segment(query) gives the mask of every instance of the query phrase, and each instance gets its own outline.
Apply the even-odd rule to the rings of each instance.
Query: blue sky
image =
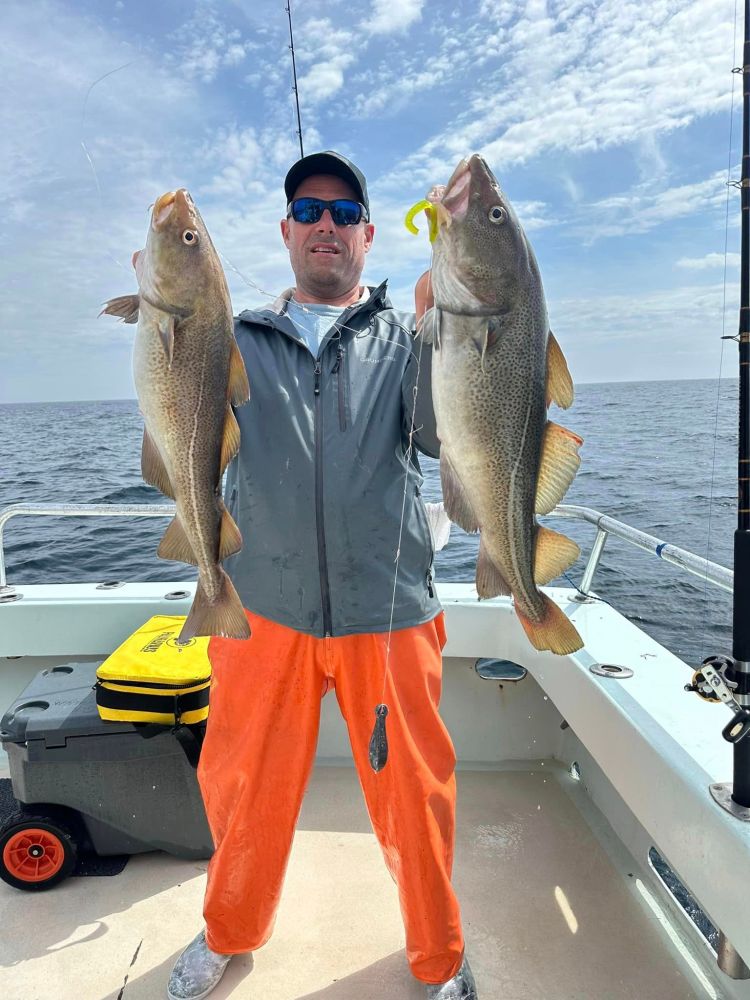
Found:
[[[402,216],[435,183],[444,183],[461,156],[477,151],[485,156],[516,208],[540,262],[552,325],[577,382],[717,376],[721,336],[731,87],[736,80],[732,174],[739,176],[741,84],[729,71],[735,65],[734,0],[449,0],[296,0],[293,10],[305,152],[334,147],[356,160],[368,178],[376,236],[364,279],[373,285],[387,276],[395,306],[411,309],[413,282],[429,264],[429,243],[406,232]],[[293,282],[277,223],[284,210],[282,179],[298,153],[284,0],[43,2],[4,0],[1,49],[6,101],[1,111],[0,402],[134,397],[130,365],[133,329],[97,315],[104,300],[136,290],[129,259],[145,240],[149,206],[164,190],[189,187],[224,260],[235,310],[262,304]],[[736,333],[739,271],[738,197],[730,191],[725,332]],[[735,376],[734,352],[725,352],[724,375]]]

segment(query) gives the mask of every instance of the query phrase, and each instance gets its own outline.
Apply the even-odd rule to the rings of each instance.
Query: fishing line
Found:
[[[735,94],[735,80],[737,73],[733,68],[732,75],[727,172],[725,220],[722,313],[721,325],[722,329],[718,381],[716,395],[715,420],[713,443],[712,468],[710,484],[706,552],[706,561],[709,561],[711,538],[712,514],[716,464],[716,460],[723,360],[725,342],[727,273],[728,237],[730,198],[732,188],[731,175],[733,132],[733,121]],[[708,630],[711,602],[709,594],[707,571],[704,583],[704,604],[703,631],[706,637],[706,642],[710,641]],[[736,66],[737,28],[737,0],[735,0],[734,10],[733,61]]]
[[[89,97],[94,87],[108,77],[134,64],[138,59],[136,58],[102,75],[89,86],[84,99],[80,124],[81,138],[80,143],[92,171],[98,195],[100,212],[103,217],[104,210],[102,192],[93,158],[83,138],[86,112]],[[127,271],[127,267],[112,254],[108,247],[105,247],[105,251],[112,261],[122,268]]]

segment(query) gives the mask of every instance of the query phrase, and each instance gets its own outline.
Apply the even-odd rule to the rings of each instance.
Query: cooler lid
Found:
[[[30,740],[44,740],[46,746],[64,746],[66,738],[80,736],[105,735],[112,733],[132,732],[135,728],[131,723],[105,721],[100,718],[95,695],[96,670],[102,661],[85,663],[73,662],[40,671],[7,710],[0,721],[0,742],[23,743]]]

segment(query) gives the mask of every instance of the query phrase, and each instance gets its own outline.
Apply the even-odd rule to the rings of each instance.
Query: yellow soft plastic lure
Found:
[[[429,224],[429,237],[431,244],[435,240],[439,227],[438,218],[438,214],[434,205],[428,201],[423,199],[411,207],[407,213],[405,219],[405,225],[409,232],[415,235],[419,234],[419,229],[414,223],[414,218],[420,211],[424,210],[428,218]]]

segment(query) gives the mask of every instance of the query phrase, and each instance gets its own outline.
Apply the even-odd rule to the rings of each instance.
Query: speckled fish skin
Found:
[[[466,529],[482,531],[477,570],[477,590],[482,598],[510,592],[528,635],[536,647],[568,652],[581,645],[577,632],[560,610],[563,639],[551,641],[533,633],[552,612],[549,599],[539,591],[533,576],[537,530],[535,508],[540,460],[547,423],[547,356],[549,325],[541,278],[534,254],[514,211],[484,160],[476,154],[460,163],[446,187],[434,189],[429,198],[437,205],[441,224],[434,246],[432,273],[435,309],[425,317],[425,332],[434,339],[432,387],[441,451],[443,490],[449,515]],[[557,534],[563,544],[574,545]]]
[[[202,219],[187,190],[182,189],[162,195],[154,206],[146,244],[135,261],[140,293],[136,303],[138,322],[133,359],[134,380],[145,427],[142,467],[144,478],[176,501],[177,513],[159,548],[159,556],[196,563],[200,574],[195,600],[179,639],[185,641],[196,635],[220,635],[242,638],[249,636],[249,627],[240,600],[219,560],[242,547],[239,532],[225,508],[220,493],[223,444],[224,466],[239,445],[239,431],[229,403],[239,404],[247,398],[247,376],[234,339],[232,310],[227,285],[217,254]],[[133,313],[126,317],[125,299],[109,302],[104,310],[133,322]]]

